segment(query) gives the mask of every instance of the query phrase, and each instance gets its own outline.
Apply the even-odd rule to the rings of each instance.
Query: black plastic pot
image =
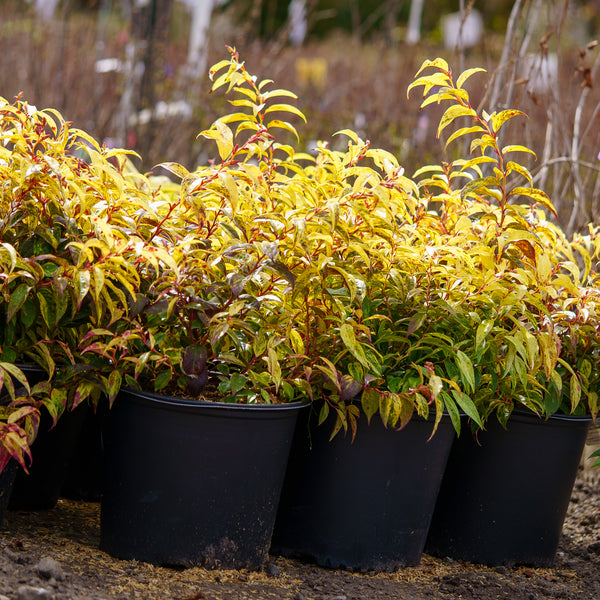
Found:
[[[18,467],[8,506],[9,510],[30,510],[51,509],[56,505],[61,493],[61,488],[66,477],[69,463],[73,455],[74,447],[88,406],[80,406],[75,411],[63,413],[54,428],[52,418],[46,409],[41,410],[38,434],[31,447],[32,461],[28,474]],[[38,366],[18,364],[20,368],[26,376],[31,387],[47,379],[47,373]],[[25,390],[14,380],[17,396],[25,394]]]
[[[21,469],[18,470],[9,504],[9,510],[43,510],[55,507],[61,495],[61,491],[68,472],[69,464],[73,457],[76,444],[88,409],[88,405],[81,405],[73,411],[64,412],[54,427],[50,415],[46,410],[42,409],[38,435],[31,447],[32,457],[32,463],[28,474]]]
[[[104,454],[102,442],[102,432],[107,422],[109,411],[108,400],[104,397],[95,410],[90,406],[86,412],[75,446],[72,458],[69,464],[66,476],[61,489],[61,496],[72,500],[100,501],[103,489],[104,465]]]
[[[532,414],[512,414],[505,431],[497,421],[489,422],[487,430],[479,433],[476,440],[469,434],[461,435],[453,445],[426,545],[426,552],[433,555],[492,565],[516,565],[549,566],[553,563],[591,418],[556,415],[545,421]]]
[[[297,415],[306,403],[274,405],[242,405],[184,400],[124,389],[119,395],[109,417],[105,439],[106,474],[101,514],[101,548],[115,557],[168,565],[260,569],[266,560]]]
[[[385,428],[377,416],[368,427],[362,414],[354,443],[340,433],[329,443],[331,424],[310,427],[308,419],[299,419],[273,536],[272,554],[312,559],[322,566],[387,571],[419,563],[444,470],[454,435],[450,420],[444,417],[435,436],[428,442],[434,423],[415,418],[401,431]]]
[[[0,526],[2,526],[6,509],[7,509],[18,467],[18,464],[15,460],[11,459],[0,474]]]

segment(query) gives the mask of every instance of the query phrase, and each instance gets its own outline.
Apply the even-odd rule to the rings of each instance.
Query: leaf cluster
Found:
[[[514,156],[532,152],[522,145],[503,145],[504,129],[519,111],[479,112],[471,106],[465,82],[481,69],[469,69],[455,81],[445,60],[426,61],[408,90],[423,89],[423,109],[433,103],[447,103],[437,132],[451,145],[466,142],[465,157],[439,165],[426,165],[409,178],[394,155],[372,146],[349,129],[336,133],[347,142],[343,151],[321,141],[313,154],[299,152],[289,141],[303,115],[293,103],[296,96],[248,73],[234,48],[229,57],[211,68],[212,93],[224,93],[234,109],[199,134],[215,143],[219,158],[190,171],[176,162],[161,165],[179,181],[135,172],[124,151],[109,151],[50,111],[38,111],[22,103],[2,103],[2,191],[0,312],[7,325],[0,341],[3,365],[30,358],[46,368],[52,383],[32,391],[27,416],[14,397],[2,420],[4,440],[23,461],[27,453],[26,430],[7,436],[26,416],[35,428],[35,410],[44,405],[57,418],[63,409],[104,392],[113,400],[122,384],[193,397],[232,402],[288,402],[307,397],[319,406],[319,421],[332,420],[332,436],[344,431],[355,437],[361,414],[369,421],[377,414],[387,427],[401,428],[415,416],[431,419],[433,432],[446,412],[459,432],[464,414],[477,429],[494,415],[505,425],[515,407],[547,416],[558,411],[597,414],[598,340],[597,230],[569,241],[551,221],[555,211],[546,193],[533,187],[531,174]],[[12,366],[1,372],[20,378]]]

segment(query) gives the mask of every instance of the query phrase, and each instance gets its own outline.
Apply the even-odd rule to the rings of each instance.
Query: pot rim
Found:
[[[214,401],[198,400],[173,396],[170,396],[138,389],[124,385],[120,392],[134,396],[136,399],[153,403],[157,405],[168,407],[191,408],[212,408],[224,410],[245,412],[249,411],[254,412],[264,412],[288,410],[298,410],[310,405],[310,400],[306,399],[292,402],[277,404],[243,404]]]

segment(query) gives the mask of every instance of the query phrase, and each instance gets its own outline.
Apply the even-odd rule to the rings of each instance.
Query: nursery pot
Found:
[[[18,467],[18,463],[13,459],[11,459],[0,474],[0,526],[2,526],[5,514],[9,501]]]
[[[495,420],[488,423],[487,429],[478,433],[476,439],[466,431],[454,442],[427,541],[426,552],[433,555],[492,565],[508,565],[523,564],[542,567],[552,565],[591,420],[587,417],[556,415],[545,421],[530,413],[513,413],[505,429]]]
[[[56,427],[52,427],[52,420],[46,409],[42,408],[38,433],[31,447],[32,462],[28,473],[17,467],[8,506],[9,509],[48,509],[55,506],[60,495],[60,491],[72,453],[74,441],[82,421],[80,409],[72,413],[65,412],[60,418]],[[37,365],[17,365],[26,376],[31,387],[47,379],[47,373]],[[17,380],[13,378],[16,396],[24,395],[25,391]],[[1,402],[9,402],[10,398],[4,394]]]
[[[317,416],[312,412],[312,418],[299,418],[273,536],[272,553],[290,557],[309,558],[322,566],[387,571],[419,563],[444,470],[455,432],[448,417],[443,418],[435,435],[428,441],[433,429],[433,422],[414,417],[401,431],[385,428],[377,415],[368,426],[365,415],[361,414],[355,441],[340,433],[330,442],[331,425],[312,426]]]
[[[83,422],[75,446],[72,459],[69,464],[66,476],[61,489],[61,496],[74,500],[99,501],[102,497],[104,469],[104,453],[102,443],[102,432],[108,418],[110,408],[108,398],[102,397],[95,409],[90,406],[85,413]]]
[[[115,557],[168,565],[260,569],[266,560],[294,429],[298,413],[308,403],[302,402],[273,405],[246,405],[186,400],[126,389],[121,391],[109,416],[105,438],[105,482],[101,511],[101,548]]]
[[[51,509],[57,504],[79,433],[87,410],[87,405],[82,405],[71,411],[65,411],[60,417],[55,427],[52,418],[46,409],[42,407],[38,434],[31,447],[32,462],[28,473],[18,468],[8,508],[12,510],[28,510]],[[47,378],[46,372],[37,366],[19,365],[20,369],[25,373],[31,386]]]

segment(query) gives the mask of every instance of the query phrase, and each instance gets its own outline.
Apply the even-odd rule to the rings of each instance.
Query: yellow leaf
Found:
[[[520,145],[508,145],[502,148],[502,154],[504,155],[510,152],[526,152],[531,154],[535,157],[536,155],[534,151],[524,146]]]
[[[237,185],[234,179],[230,173],[226,171],[220,171],[219,174],[219,179],[227,191],[232,210],[234,214],[237,210],[238,202],[239,195]]]
[[[536,203],[549,210],[552,214],[558,218],[556,211],[550,199],[546,193],[539,189],[522,187],[514,187],[508,195],[509,198],[514,196],[521,195],[525,196],[531,199]]]
[[[471,68],[464,71],[458,78],[456,84],[457,89],[462,87],[466,80],[474,74],[480,72],[486,72],[486,70],[482,68]]]
[[[227,125],[221,121],[217,121],[210,130],[203,131],[201,135],[208,139],[213,139],[216,141],[221,159],[224,160],[229,156],[233,148],[233,133]]]
[[[438,127],[437,136],[439,137],[444,128],[453,122],[457,118],[466,116],[469,117],[476,117],[476,111],[472,108],[460,105],[451,105],[444,113],[441,119]]]
[[[466,127],[459,129],[453,133],[451,135],[446,142],[446,147],[453,141],[461,136],[466,135],[472,133],[481,133],[485,131],[481,126],[477,125],[476,126]]]
[[[558,359],[558,352],[556,342],[547,332],[540,332],[538,336],[538,342],[542,358],[542,366],[547,379],[550,379]]]
[[[296,354],[303,355],[305,352],[305,347],[302,338],[296,329],[291,329],[288,334],[291,346]]]
[[[520,115],[524,115],[524,113],[518,110],[514,109],[509,109],[497,113],[493,113],[489,118],[494,132],[498,132],[500,128],[505,122],[514,117]]]
[[[306,122],[306,118],[302,112],[296,107],[288,104],[274,104],[265,109],[264,112],[265,114],[273,112],[288,112],[298,116],[304,121]]]

